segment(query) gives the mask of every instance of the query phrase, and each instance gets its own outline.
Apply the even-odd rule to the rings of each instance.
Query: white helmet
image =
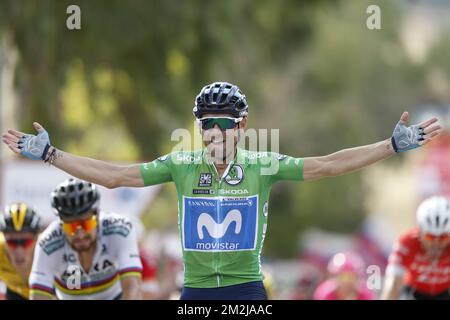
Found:
[[[445,197],[439,196],[433,196],[423,201],[419,206],[417,210],[417,222],[422,232],[426,233],[430,233],[437,236],[447,233],[450,233],[450,204],[449,200]]]

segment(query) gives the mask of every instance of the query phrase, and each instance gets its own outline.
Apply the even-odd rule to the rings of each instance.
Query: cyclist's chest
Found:
[[[69,246],[66,245],[61,255],[61,262],[60,267],[56,276],[63,281],[72,276],[79,276],[82,282],[92,282],[115,276],[117,272],[117,263],[115,255],[112,253],[110,248],[107,243],[97,242],[97,248],[91,257],[80,257],[80,255]]]
[[[218,197],[227,196],[242,197],[246,197],[259,194],[262,190],[260,182],[262,177],[252,167],[236,164],[226,169],[222,175],[212,166],[205,165],[194,167],[179,179],[178,186],[182,194],[186,196],[198,196],[203,197],[207,196]]]
[[[436,282],[450,282],[450,255],[447,251],[445,254],[438,258],[431,260],[423,253],[417,253],[412,260],[409,267],[410,275],[414,278],[422,281],[423,282],[433,281]]]
[[[258,244],[257,239],[261,239],[260,234],[263,230],[262,226],[266,218],[261,209],[266,193],[261,191],[259,184],[261,177],[255,174],[254,170],[247,168],[242,165],[234,165],[220,177],[214,169],[207,166],[200,166],[191,171],[182,182],[185,190],[181,192],[180,203],[180,225],[183,242],[183,248],[190,251],[213,252],[227,252],[249,250],[254,250]]]

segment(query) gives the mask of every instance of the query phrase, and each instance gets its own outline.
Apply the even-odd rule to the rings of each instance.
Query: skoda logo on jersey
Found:
[[[196,251],[228,251],[251,250],[255,249],[256,245],[258,217],[257,213],[258,203],[258,196],[243,198],[211,198],[183,197],[183,220],[182,224],[183,244],[185,250]]]
[[[239,165],[233,165],[230,169],[225,178],[226,183],[233,186],[236,185],[237,185],[242,181],[244,177],[244,173],[242,167]]]
[[[222,195],[247,195],[249,193],[247,189],[219,189],[219,194]]]

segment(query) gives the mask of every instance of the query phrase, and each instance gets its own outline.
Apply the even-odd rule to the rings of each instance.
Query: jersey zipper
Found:
[[[215,167],[214,163],[209,163],[207,164],[210,168],[214,177],[215,184],[214,191],[217,198],[218,199],[216,211],[216,221],[219,221],[220,216],[219,211],[220,209],[221,195],[219,195],[219,191],[222,185],[224,179],[227,175],[232,166],[233,166],[235,162],[233,159],[229,164],[224,172],[222,177],[220,177],[216,167]],[[214,271],[216,275],[216,281],[217,287],[220,287],[222,282],[219,268],[220,264],[220,257],[221,251],[212,252],[213,256]],[[220,240],[218,240],[218,245],[220,244]],[[220,246],[217,247],[220,249]]]
[[[228,173],[230,169],[233,166],[234,162],[233,160],[228,166],[224,172],[222,177],[219,176],[217,169],[213,163],[209,165],[213,167],[212,169],[214,177],[215,182],[215,186],[214,191],[218,200],[217,204],[216,213],[216,221],[219,221],[220,217],[220,208],[221,196],[219,195],[219,191],[221,188],[224,178]],[[219,268],[220,264],[220,257],[221,251],[217,251],[213,253],[214,271],[216,275],[216,281],[217,287],[221,287],[221,277]],[[220,250],[220,240],[217,240],[218,244],[218,250]]]
[[[219,264],[219,260],[218,262],[219,257],[218,252],[212,252],[213,257],[213,261],[214,271],[216,278],[216,283],[217,287],[220,287],[221,281],[220,283]],[[219,176],[218,172],[214,164],[211,164],[214,178],[214,192],[216,197],[219,197],[218,193],[220,188],[221,180]],[[216,214],[215,219],[217,222],[219,218],[220,200],[220,198],[217,203],[216,210],[215,209]],[[219,239],[215,241],[219,242]]]

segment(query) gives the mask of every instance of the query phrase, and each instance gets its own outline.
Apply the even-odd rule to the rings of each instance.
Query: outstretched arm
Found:
[[[341,175],[357,170],[377,162],[388,158],[397,152],[403,152],[424,145],[438,136],[441,128],[439,125],[432,125],[439,120],[436,118],[432,118],[419,124],[408,127],[407,124],[409,115],[405,111],[401,117],[399,122],[395,128],[392,138],[369,145],[346,149],[321,157],[309,157],[304,159],[303,176],[304,180],[314,180],[326,177]]]
[[[129,165],[127,166],[114,164],[89,158],[76,156],[66,152],[57,149],[51,146],[48,134],[40,124],[34,123],[34,128],[39,132],[37,136],[27,134],[14,130],[9,130],[2,135],[3,142],[14,152],[25,156],[34,160],[49,160],[56,167],[75,177],[110,188],[122,186],[137,187],[143,187],[144,183],[139,170],[139,165]]]

